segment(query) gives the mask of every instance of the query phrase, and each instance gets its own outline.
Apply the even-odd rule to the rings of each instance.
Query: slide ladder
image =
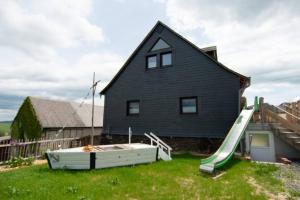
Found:
[[[247,127],[254,112],[258,110],[258,99],[256,96],[253,108],[248,110],[249,109],[244,108],[234,123],[229,132],[225,138],[222,144],[219,148],[214,154],[207,158],[201,160],[200,169],[200,170],[205,172],[212,173],[215,169],[220,167],[227,163],[228,160],[230,159],[239,143]]]
[[[163,160],[166,161],[172,160],[171,156],[171,152],[172,148],[168,145],[165,143],[159,138],[154,134],[151,131],[149,134],[145,133],[144,135],[150,139],[150,142],[152,146],[157,146],[158,148],[158,158]]]

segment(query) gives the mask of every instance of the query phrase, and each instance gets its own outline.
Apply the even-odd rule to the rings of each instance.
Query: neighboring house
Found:
[[[120,70],[106,87],[101,91],[100,95],[105,95],[104,118],[104,133],[114,136],[128,134],[128,127],[132,127],[133,135],[142,135],[143,133],[151,131],[160,136],[199,138],[224,138],[226,134],[239,114],[241,105],[241,98],[244,91],[250,84],[250,78],[240,74],[230,69],[219,62],[217,58],[217,52],[216,47],[210,47],[201,49],[190,42],[161,22],[158,22],[128,59]]]
[[[92,105],[83,104],[80,108],[79,103],[63,101],[52,100],[34,97],[27,97],[21,106],[13,122],[11,128],[12,138],[27,138],[32,139],[41,137],[50,139],[61,138],[72,138],[89,136],[91,133]],[[102,131],[103,117],[103,107],[99,106],[95,106],[95,120],[94,118],[95,135],[99,135]]]

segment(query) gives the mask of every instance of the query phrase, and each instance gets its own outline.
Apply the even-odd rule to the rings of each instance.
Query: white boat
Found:
[[[122,144],[105,145],[93,146],[90,151],[86,151],[85,147],[72,148],[49,151],[46,152],[46,157],[48,161],[48,164],[51,169],[70,169],[74,170],[107,168],[111,167],[124,166],[134,165],[144,163],[151,163],[156,161],[160,159],[165,160],[171,160],[171,156],[170,154],[171,148],[152,133],[149,134],[151,135],[145,134],[150,140],[151,144],[136,143]]]

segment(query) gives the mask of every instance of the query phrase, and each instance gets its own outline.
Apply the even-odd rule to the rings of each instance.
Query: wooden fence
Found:
[[[12,158],[17,157],[19,156],[24,158],[33,157],[38,158],[42,156],[48,149],[52,150],[56,150],[62,148],[68,148],[77,147],[81,146],[81,140],[78,139],[80,138],[61,138],[63,139],[44,140],[46,139],[32,140],[9,140],[0,144],[0,164],[4,163]]]

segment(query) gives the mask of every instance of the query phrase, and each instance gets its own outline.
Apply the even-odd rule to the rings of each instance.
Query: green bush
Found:
[[[27,97],[24,101],[19,110],[11,126],[11,132],[12,138],[19,139],[27,138],[30,139],[36,139],[41,137],[42,128],[32,105],[29,97]]]
[[[7,162],[7,166],[8,164],[10,168],[13,168],[21,166],[31,166],[33,164],[34,158],[35,157],[23,158],[19,156],[17,157],[15,157],[11,159],[8,161]]]

